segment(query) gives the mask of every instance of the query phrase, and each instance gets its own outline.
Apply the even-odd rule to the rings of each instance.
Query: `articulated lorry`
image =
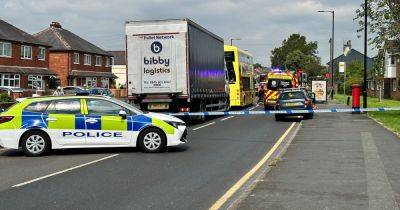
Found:
[[[228,75],[224,67],[224,40],[189,19],[172,19],[170,20],[132,21],[126,22],[127,81],[128,100],[140,105],[141,109],[153,111],[186,112],[220,111],[229,109]]]

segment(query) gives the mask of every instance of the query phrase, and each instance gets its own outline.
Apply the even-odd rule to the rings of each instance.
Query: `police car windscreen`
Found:
[[[282,88],[292,88],[292,85],[291,80],[272,79],[269,79],[267,84],[267,88],[270,90],[278,90]]]

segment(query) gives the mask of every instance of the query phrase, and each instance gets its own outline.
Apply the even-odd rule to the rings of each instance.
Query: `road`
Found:
[[[288,122],[276,122],[272,116],[247,116],[219,117],[200,124],[189,126],[189,145],[169,148],[167,152],[158,154],[144,154],[133,148],[119,149],[87,149],[55,151],[49,156],[34,158],[25,157],[20,151],[10,150],[0,150],[0,209],[174,209],[207,209],[262,158],[292,123]],[[38,181],[32,179],[50,175]],[[63,171],[72,167],[76,167],[71,170]],[[22,183],[20,187],[12,187]]]

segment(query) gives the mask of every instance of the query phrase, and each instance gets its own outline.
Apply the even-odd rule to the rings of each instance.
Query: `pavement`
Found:
[[[347,113],[332,113],[330,114],[316,114],[314,119],[304,121],[301,129],[282,158],[272,170],[256,180],[257,185],[242,196],[242,200],[232,208],[239,209],[347,209],[399,209],[398,205],[400,201],[400,139],[395,135],[364,115]],[[327,105],[320,105],[320,108],[329,108],[333,107],[346,108],[342,105],[332,103]]]
[[[144,154],[133,148],[119,149],[79,149],[55,151],[49,156],[35,158],[25,157],[19,150],[0,150],[0,209],[176,209],[207,209],[211,206],[264,156],[293,123],[289,121],[283,122],[276,122],[273,116],[252,115],[254,116],[234,116],[214,118],[202,124],[196,124],[190,125],[188,138],[190,142],[187,146],[183,146],[170,148],[167,152],[158,154]]]

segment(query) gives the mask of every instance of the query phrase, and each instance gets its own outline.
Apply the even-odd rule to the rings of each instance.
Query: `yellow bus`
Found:
[[[226,45],[224,46],[225,56],[225,61],[226,67],[228,74],[230,97],[230,107],[244,107],[253,104],[255,99],[254,74],[253,63],[253,59],[252,55],[242,50],[235,46]]]

